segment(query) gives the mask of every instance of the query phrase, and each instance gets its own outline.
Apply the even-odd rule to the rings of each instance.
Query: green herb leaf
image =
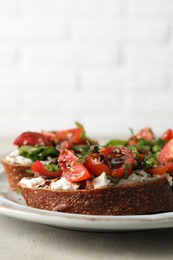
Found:
[[[111,175],[106,175],[106,178],[110,180],[115,184],[117,184],[120,180],[120,178],[117,178]]]
[[[132,136],[136,135],[134,134],[134,130],[131,128],[129,128],[129,130]]]
[[[152,147],[152,152],[155,153],[160,152],[162,148],[158,145],[157,144]]]
[[[136,147],[134,146],[127,146],[127,148],[133,152],[135,156],[136,159],[140,158],[139,157],[139,153]]]
[[[74,145],[72,148],[78,156],[85,155],[89,150],[91,145],[89,144],[84,144],[80,145]]]
[[[59,168],[58,169],[58,164],[53,163],[55,162],[50,162],[49,164],[45,166],[46,169],[52,172],[58,172]]]
[[[19,155],[23,156],[23,157],[31,159],[32,161],[43,160],[47,160],[47,157],[51,157],[53,158],[57,157],[59,153],[54,147],[50,146],[41,146],[37,147],[29,146],[21,146],[19,149]]]
[[[144,154],[149,152],[150,151],[152,146],[152,142],[151,141],[147,141],[147,140],[140,138],[142,139],[138,139],[138,143],[134,146],[141,152],[144,153]]]
[[[81,129],[82,127],[82,138],[85,139],[86,139],[86,132],[83,125],[81,123],[77,122],[75,122],[76,126],[80,127]]]
[[[125,167],[124,178],[127,178],[128,176],[128,169],[132,166],[129,164],[125,164]]]
[[[35,174],[31,169],[27,169],[26,171],[25,169],[26,173],[30,173],[31,175],[35,175]]]
[[[158,162],[157,157],[155,154],[151,154],[146,156],[145,155],[144,162],[144,168],[149,169],[149,168],[153,168],[155,166],[159,165],[159,160]]]
[[[166,141],[164,140],[159,138],[151,141],[146,140],[142,138],[138,138],[138,143],[135,145],[134,145],[137,149],[138,151],[143,153],[146,154],[151,153],[155,153],[153,154],[160,152],[162,148],[163,148],[166,143]]]
[[[84,165],[87,156],[91,155],[91,153],[96,153],[100,150],[101,146],[97,145],[86,145],[85,149],[82,151],[83,152],[79,154],[78,152],[77,156],[79,157],[78,162],[83,163]]]
[[[114,139],[110,140],[108,143],[107,142],[105,146],[116,146],[123,145],[123,146],[127,145],[128,142],[125,140]]]

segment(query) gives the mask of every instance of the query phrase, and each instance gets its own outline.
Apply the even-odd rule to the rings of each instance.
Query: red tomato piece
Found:
[[[99,160],[99,154],[97,155],[93,155],[95,154],[88,156],[86,159],[85,166],[88,170],[91,173],[97,176],[101,175],[104,171],[107,174],[111,175],[111,171],[108,166]]]
[[[42,131],[42,133],[50,139],[50,140],[55,142],[56,143],[60,143],[64,141],[68,141],[73,144],[82,144],[86,142],[82,137],[83,129],[81,127],[77,127],[77,128],[65,130],[59,131],[51,131],[53,132],[46,131]]]
[[[52,131],[46,131],[44,130],[40,132],[49,140],[52,141],[55,139],[55,133]]]
[[[173,133],[172,129],[167,129],[161,137],[161,139],[168,141],[172,139],[173,137]]]
[[[151,129],[152,128],[144,128],[141,130],[140,131],[137,135],[137,138],[142,138],[148,141],[152,141],[154,139],[154,135]]]
[[[133,169],[133,167],[135,160],[133,152],[127,148],[122,146],[114,146],[110,147],[106,147],[102,149],[101,148],[100,154],[104,156],[106,164],[108,166],[112,173],[112,176],[119,178],[123,177],[126,171],[128,175],[130,175]]]
[[[73,146],[73,143],[67,140],[63,141],[59,144],[56,145],[56,147],[58,150],[69,149]]]
[[[57,141],[68,140],[76,144],[79,144],[82,140],[82,132],[83,132],[82,128],[79,127],[77,128],[61,131],[59,131],[55,132],[56,138]]]
[[[169,142],[167,143],[166,144],[162,149],[160,153],[159,158],[158,158],[161,163],[173,162],[171,161],[173,161],[173,139],[169,140],[171,141],[167,141]]]
[[[159,175],[165,175],[166,174],[168,170],[168,166],[164,165],[159,165],[157,166],[147,170],[149,173]]]
[[[136,135],[132,136],[129,140],[129,145],[131,145],[132,146],[137,144],[138,142],[137,136]]]
[[[46,176],[51,178],[56,177],[62,176],[61,175],[60,171],[54,172],[52,172],[45,168],[45,167],[40,161],[36,161],[36,162],[32,164],[31,168],[33,172],[38,174],[41,175]]]
[[[36,132],[25,132],[20,135],[20,136],[15,139],[13,144],[19,146],[19,147],[25,145],[38,146],[42,145],[49,146],[51,145],[51,143],[43,134]]]
[[[152,128],[142,128],[144,129],[140,130],[138,134],[132,136],[129,140],[129,145],[136,145],[138,143],[138,139],[142,139],[141,138],[146,140],[148,141],[152,141],[154,139],[154,135],[151,129]]]
[[[90,173],[88,171],[84,165],[82,163],[78,162],[78,158],[76,157],[72,151],[65,149],[61,151],[58,161],[59,161],[59,165],[62,172],[62,176],[66,178],[68,181],[73,182],[79,182],[90,179],[91,177]]]
[[[166,165],[168,169],[167,171],[168,173],[172,173],[173,171],[173,162],[168,162],[164,165]]]

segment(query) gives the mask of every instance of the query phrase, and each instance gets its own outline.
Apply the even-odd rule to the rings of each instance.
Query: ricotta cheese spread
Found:
[[[77,190],[79,187],[79,185],[74,183],[69,182],[65,177],[61,177],[60,179],[56,181],[51,183],[50,186],[51,190],[59,190],[57,189],[66,190]]]
[[[16,150],[12,152],[7,156],[6,157],[5,159],[10,163],[15,164],[30,165],[34,162],[31,159],[23,157],[24,156],[19,155],[18,150]],[[48,156],[46,161],[41,161],[44,165],[48,165],[50,162],[50,161],[54,160],[52,158]]]
[[[31,165],[33,162],[31,159],[27,158],[24,157],[19,155],[18,150],[16,150],[12,152],[7,156],[6,156],[5,160],[6,159],[9,163],[16,164]]]
[[[95,189],[103,187],[110,186],[108,185],[112,182],[106,177],[106,173],[104,171],[100,176],[93,179],[92,182],[93,185]]]
[[[172,176],[171,176],[168,174],[166,174],[167,179],[170,186],[172,186],[173,184],[173,180]]]
[[[21,179],[20,184],[23,185],[28,188],[36,188],[40,186],[40,185],[44,185],[45,183],[45,179],[41,177],[33,178],[29,178],[25,177]]]

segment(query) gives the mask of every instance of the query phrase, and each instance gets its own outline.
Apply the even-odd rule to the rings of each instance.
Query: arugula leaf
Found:
[[[125,140],[114,139],[110,140],[109,142],[107,142],[105,146],[114,146],[123,145],[123,146],[127,145],[128,142]]]
[[[37,147],[29,146],[21,146],[19,149],[19,155],[23,156],[23,157],[31,159],[32,161],[43,160],[47,160],[47,156],[48,158],[49,156],[53,158],[58,156],[59,153],[54,147],[50,146],[41,146]]]

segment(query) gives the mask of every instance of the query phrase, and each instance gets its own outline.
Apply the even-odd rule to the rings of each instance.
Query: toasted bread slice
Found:
[[[88,190],[87,189],[81,190],[74,190],[62,191],[64,190],[53,191],[48,188],[28,188],[23,185],[20,185],[21,191],[24,198],[28,206],[32,207],[46,210],[50,210],[60,212],[84,214],[95,215],[134,215],[173,211],[173,195],[172,190],[170,186],[166,177],[161,177],[148,181],[125,185],[110,187],[101,188]]]
[[[10,163],[5,159],[5,158],[1,160],[3,166],[6,173],[10,188],[13,190],[17,190],[19,181],[24,177],[31,177],[31,174],[26,172],[26,170],[32,169],[30,165],[25,165]]]

